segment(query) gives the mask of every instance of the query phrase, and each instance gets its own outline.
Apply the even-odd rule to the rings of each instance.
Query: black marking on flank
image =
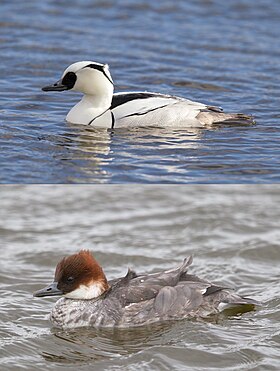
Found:
[[[115,128],[114,127],[115,122],[115,118],[113,113],[111,110],[111,114],[112,122],[111,129]]]
[[[125,117],[139,116],[144,115],[153,111],[163,108],[167,106],[167,104],[165,105],[151,109],[144,112],[134,113],[124,116]]]
[[[113,84],[113,82],[111,78],[107,75],[105,69],[104,70],[105,66],[105,65],[91,63],[91,64],[88,65],[82,68],[87,68],[87,67],[95,69],[103,73],[106,78]]]
[[[110,107],[103,112],[92,119],[88,124],[89,125],[91,125],[96,119],[100,117],[108,111],[110,110]]]
[[[73,88],[77,79],[77,77],[75,73],[73,72],[68,72],[63,78],[61,82],[62,85],[66,86],[68,90]]]

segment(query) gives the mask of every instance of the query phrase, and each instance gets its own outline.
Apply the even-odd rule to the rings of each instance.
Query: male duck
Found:
[[[206,125],[223,122],[226,123],[253,123],[252,117],[238,113],[227,114],[219,107],[210,106],[180,97],[149,92],[131,92],[117,93],[113,94],[114,86],[112,78],[107,64],[102,64],[91,61],[82,61],[71,64],[64,72],[61,79],[52,85],[43,87],[42,91],[59,91],[70,90],[82,92],[84,95],[80,102],[73,107],[66,116],[66,120],[70,123],[88,125],[107,128],[134,126],[164,126],[202,127]]]

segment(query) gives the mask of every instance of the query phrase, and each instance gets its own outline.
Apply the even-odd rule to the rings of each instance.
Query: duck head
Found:
[[[34,293],[33,296],[38,297],[53,296],[62,295],[70,299],[79,299],[84,300],[97,298],[109,289],[108,282],[102,269],[91,253],[87,250],[81,250],[80,252],[64,258],[58,263],[56,267],[54,281],[46,287]]]
[[[99,95],[105,92],[111,92],[113,95],[113,81],[107,64],[101,64],[96,62],[90,61],[82,61],[71,64],[63,73],[62,78],[52,85],[46,86],[41,89],[44,91],[58,91],[71,90],[81,92],[87,95]]]

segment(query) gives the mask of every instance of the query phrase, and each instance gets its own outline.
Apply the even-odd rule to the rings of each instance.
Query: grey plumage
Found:
[[[51,315],[51,320],[55,326],[65,328],[85,326],[122,327],[127,327],[143,325],[161,321],[189,318],[205,317],[220,312],[222,303],[225,307],[238,306],[244,307],[245,311],[253,309],[259,303],[251,298],[241,297],[232,290],[228,288],[213,284],[192,274],[188,274],[187,271],[192,262],[192,256],[185,259],[181,265],[173,269],[151,274],[138,274],[130,269],[125,277],[109,281],[110,289],[98,298],[89,300],[77,300],[62,298],[56,304]],[[69,316],[69,311],[74,314]]]
[[[104,300],[117,299],[121,304],[123,313],[118,325],[123,326],[127,326],[133,324],[139,324],[150,323],[158,321],[190,317],[203,317],[213,313],[219,312],[219,306],[222,302],[228,305],[240,305],[249,304],[255,306],[258,302],[249,298],[244,298],[238,295],[228,288],[215,285],[194,275],[187,274],[188,268],[192,262],[192,257],[185,259],[182,265],[173,269],[157,273],[146,275],[139,275],[119,286],[108,293]]]

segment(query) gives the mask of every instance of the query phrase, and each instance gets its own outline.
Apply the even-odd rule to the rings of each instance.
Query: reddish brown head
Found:
[[[106,291],[109,287],[106,277],[102,269],[91,253],[87,250],[81,250],[81,251],[68,257],[64,257],[57,265],[55,275],[54,283],[45,289],[41,290],[34,294],[36,296],[46,296],[62,294],[68,298],[75,299],[90,299],[98,297]]]

